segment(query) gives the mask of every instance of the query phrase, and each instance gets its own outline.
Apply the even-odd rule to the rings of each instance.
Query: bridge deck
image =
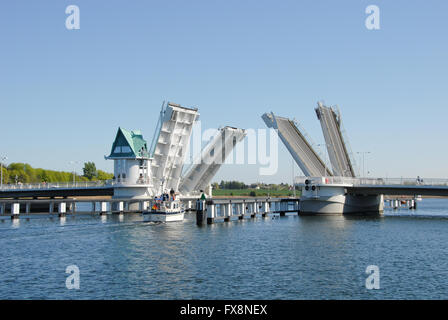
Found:
[[[308,176],[315,176],[324,175],[331,176],[332,174],[330,170],[314,149],[311,143],[306,138],[304,133],[299,130],[294,122],[290,119],[265,113],[262,118],[267,126],[278,130],[278,135],[304,174]]]
[[[327,186],[342,187],[346,189],[348,193],[352,194],[373,195],[377,195],[381,194],[386,195],[408,195],[412,196],[416,195],[433,196],[448,196],[448,179],[424,179],[416,178],[360,178],[338,177],[332,176],[334,177],[296,177],[295,182],[296,186],[314,185],[322,187]]]
[[[94,196],[114,196],[114,191],[113,186],[102,186],[98,187],[72,188],[44,188],[40,189],[36,188],[30,189],[8,189],[0,190],[0,198],[20,198],[35,197],[33,198],[42,197],[59,197]]]
[[[332,165],[333,173],[336,176],[340,176],[355,177],[355,173],[349,153],[347,149],[347,141],[345,141],[341,131],[340,122],[341,120],[333,109],[319,104],[318,108],[315,109],[319,120],[320,120],[322,129],[327,147],[329,157]]]
[[[380,194],[387,195],[408,195],[441,196],[448,196],[448,186],[422,185],[409,186],[399,185],[358,185],[360,186],[347,187],[347,192],[353,194],[376,195]]]

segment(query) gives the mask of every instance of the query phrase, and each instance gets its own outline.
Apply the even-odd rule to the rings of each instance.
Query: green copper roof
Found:
[[[115,140],[112,146],[111,153],[108,157],[111,158],[129,158],[129,157],[133,158],[148,157],[147,144],[146,140],[144,140],[142,135],[140,131],[129,131],[120,127],[118,130]]]

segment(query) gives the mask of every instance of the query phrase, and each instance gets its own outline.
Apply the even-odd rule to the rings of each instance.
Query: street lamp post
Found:
[[[372,152],[368,151],[365,151],[361,152],[357,152],[357,154],[362,154],[362,160],[363,166],[362,164],[363,170],[362,168],[363,174],[364,179],[365,177],[365,154],[369,154]]]
[[[69,164],[73,165],[73,185],[75,185],[76,168],[75,165],[80,163],[78,162],[80,161],[70,161]]]
[[[0,187],[3,191],[3,161],[7,160],[8,158],[6,156],[2,156],[0,159],[0,165],[1,177]]]

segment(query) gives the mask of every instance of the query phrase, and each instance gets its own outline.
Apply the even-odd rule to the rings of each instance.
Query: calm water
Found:
[[[329,216],[323,217],[304,217],[292,216],[217,224],[200,228],[196,226],[193,214],[188,215],[184,222],[167,224],[144,223],[139,215],[130,215],[121,220],[118,216],[68,216],[65,221],[45,216],[35,216],[12,223],[8,217],[0,217],[0,299],[277,299],[448,299],[448,200],[424,199],[415,213],[405,209],[395,212],[387,211],[385,217],[377,218]],[[65,286],[66,275],[65,270],[68,265],[77,265],[80,270],[80,290],[68,290]],[[365,289],[366,269],[367,265],[377,265],[380,269],[380,290]]]

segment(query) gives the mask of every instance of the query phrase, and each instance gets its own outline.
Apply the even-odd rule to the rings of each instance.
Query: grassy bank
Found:
[[[252,189],[213,189],[213,196],[235,196],[258,197],[267,196],[276,197],[285,197],[294,196],[294,192],[291,190],[280,190],[258,189]],[[296,195],[300,197],[300,191],[296,189]]]

